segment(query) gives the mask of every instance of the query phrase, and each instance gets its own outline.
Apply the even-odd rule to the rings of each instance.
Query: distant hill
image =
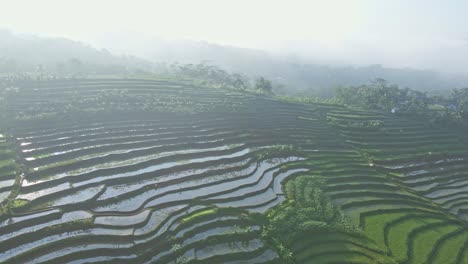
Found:
[[[63,38],[46,38],[29,35],[18,35],[5,30],[0,30],[0,72],[5,73],[10,73],[42,70],[50,72],[59,71],[71,72],[82,71],[98,71],[104,72],[108,69],[114,67],[125,69],[127,67],[134,68],[149,69],[150,63],[132,56],[117,56],[104,49],[99,50],[87,44]]]
[[[359,85],[376,78],[382,78],[399,85],[417,90],[431,91],[468,87],[468,78],[464,76],[449,76],[432,71],[407,68],[389,68],[379,65],[358,66],[348,65],[327,65],[320,61],[315,61],[298,57],[276,55],[263,51],[189,40],[168,40],[132,32],[112,33],[103,35],[96,41],[95,45],[108,48],[111,52],[134,55],[154,62],[171,64],[175,62],[182,63],[197,63],[204,62],[213,64],[232,72],[239,72],[252,76],[265,76],[286,87],[282,90],[286,93],[312,94],[327,95],[330,89],[339,86]]]
[[[466,191],[468,166],[468,135],[459,129],[447,126],[430,126],[423,120],[393,114],[347,107],[336,103],[306,102],[219,88],[196,86],[177,81],[134,79],[69,79],[65,80],[26,80],[2,91],[6,100],[0,105],[0,182],[0,263],[7,263],[191,263],[259,263],[268,264],[301,263],[409,263],[468,263],[468,195]]]
[[[63,38],[47,38],[35,36],[14,34],[4,30],[0,32],[0,73],[12,73],[38,71],[71,74],[125,74],[138,72],[155,73],[167,73],[173,63],[186,64],[194,64],[203,63],[217,66],[229,72],[240,73],[251,78],[262,76],[272,80],[275,87],[275,92],[282,94],[331,97],[335,88],[342,86],[360,85],[380,77],[391,83],[417,90],[442,94],[449,89],[468,87],[468,78],[461,76],[446,76],[432,71],[412,69],[399,69],[387,68],[380,65],[359,66],[341,65],[326,65],[305,59],[276,55],[262,51],[188,40],[169,40],[141,35],[137,33],[113,34],[105,34],[92,45]],[[105,47],[105,49],[99,49],[94,47]]]

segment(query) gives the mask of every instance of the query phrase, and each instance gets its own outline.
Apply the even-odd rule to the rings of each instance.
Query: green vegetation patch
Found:
[[[267,148],[262,149],[256,152],[255,155],[256,159],[259,161],[265,160],[271,158],[290,156],[302,154],[302,150],[298,147],[293,145],[274,145],[276,146],[271,146]]]
[[[400,222],[391,228],[388,235],[388,246],[392,255],[398,261],[406,261],[408,257],[408,245],[407,241],[410,234],[414,229],[430,224],[442,222],[442,220],[436,219],[415,218],[411,218]]]
[[[196,212],[184,218],[183,218],[181,222],[184,223],[192,221],[197,218],[200,217],[215,214],[219,211],[218,210],[217,208],[208,208],[210,209],[205,209],[201,211]]]
[[[6,167],[10,167],[11,166],[15,164],[13,163],[15,163],[13,159],[7,159],[3,160],[0,160],[0,168]]]
[[[270,210],[267,214],[267,224],[263,227],[262,236],[268,243],[275,247],[285,263],[294,263],[294,253],[292,249],[294,242],[300,240],[306,234],[310,234],[317,231],[337,231],[351,233],[360,233],[359,229],[352,225],[349,219],[338,208],[334,206],[331,200],[322,190],[324,186],[324,182],[321,178],[314,176],[300,176],[287,182],[285,189],[288,200]]]
[[[452,236],[446,240],[442,243],[434,254],[432,262],[437,264],[456,263],[457,257],[461,250],[462,250],[465,243],[468,239],[468,231],[460,231],[460,232]]]
[[[94,218],[92,217],[90,218],[76,220],[60,224],[49,226],[43,231],[46,233],[54,233],[58,231],[72,230],[77,229],[82,229],[89,228],[93,226]]]
[[[453,225],[445,225],[441,226],[435,227],[424,232],[418,233],[412,242],[412,251],[409,253],[412,254],[412,263],[427,263],[428,258],[433,250],[436,243],[440,238],[448,233],[454,232],[454,231],[458,230],[459,226]]]
[[[381,214],[374,215],[366,217],[365,220],[364,229],[368,237],[376,242],[381,248],[386,248],[384,234],[384,228],[386,224],[393,221],[406,215],[408,213],[386,213],[382,212]]]
[[[29,203],[29,201],[28,200],[20,199],[14,199],[10,204],[10,208],[14,209],[17,208],[21,207]]]

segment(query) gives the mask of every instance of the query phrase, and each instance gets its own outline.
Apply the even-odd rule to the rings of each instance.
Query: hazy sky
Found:
[[[287,53],[293,53],[324,61],[358,64],[380,63],[388,66],[430,68],[448,72],[465,72],[468,67],[468,1],[464,0],[318,0],[299,1],[287,0],[132,0],[0,0],[0,27],[16,31],[51,36],[61,36],[93,43],[101,33],[127,31],[170,38],[186,38]]]

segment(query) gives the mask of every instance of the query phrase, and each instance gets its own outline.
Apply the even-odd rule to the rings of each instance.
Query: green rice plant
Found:
[[[449,233],[455,232],[459,232],[459,226],[455,225],[446,225],[436,226],[432,228],[425,229],[424,232],[420,232],[416,234],[414,238],[411,242],[410,260],[413,263],[427,263],[429,257],[433,250],[438,240],[445,235]]]
[[[400,218],[408,214],[406,212],[396,213],[387,213],[383,212],[379,214],[366,217],[365,222],[364,230],[367,236],[374,241],[382,248],[386,248],[384,233],[385,224]]]
[[[199,217],[210,215],[214,214],[218,212],[217,208],[211,208],[203,210],[202,210],[189,215],[181,220],[182,223],[184,223],[192,221]]]
[[[404,261],[408,259],[408,246],[407,240],[413,230],[420,227],[431,224],[437,223],[441,223],[443,221],[438,219],[424,218],[411,218],[406,220],[406,219],[396,222],[388,227],[388,234],[386,234],[386,240],[390,251],[392,256],[398,261]]]
[[[438,247],[433,249],[434,250],[432,260],[431,258],[431,263],[438,264],[452,263],[456,263],[458,255],[462,252],[465,242],[468,241],[468,230],[461,230],[450,236],[446,238]]]

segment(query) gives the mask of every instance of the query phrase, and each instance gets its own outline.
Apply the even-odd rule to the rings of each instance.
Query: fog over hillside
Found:
[[[278,92],[284,94],[294,94],[330,96],[335,88],[343,86],[358,85],[376,78],[382,78],[404,87],[437,93],[437,90],[468,87],[468,78],[462,75],[445,74],[434,71],[405,68],[387,68],[380,65],[355,66],[351,65],[318,63],[311,59],[305,59],[294,56],[281,55],[270,52],[189,40],[169,40],[158,37],[149,37],[136,33],[125,33],[103,34],[100,42],[90,44],[63,38],[55,38],[16,33],[3,29],[0,33],[0,66],[3,71],[36,71],[39,67],[47,72],[80,71],[99,73],[117,73],[140,71],[160,73],[170,68],[171,64],[197,64],[201,63],[218,66],[226,71],[241,73],[253,78],[264,76],[272,80]]]
[[[0,264],[35,263],[216,264],[330,264],[334,263],[385,264],[468,264],[468,3],[464,0],[69,0],[3,0],[0,10]]]
[[[124,65],[148,71],[175,63],[203,63],[216,65],[228,71],[243,73],[252,76],[263,75],[273,80],[276,87],[286,87],[281,90],[293,93],[326,94],[335,87],[361,84],[377,77],[385,79],[400,86],[429,91],[468,87],[467,74],[468,32],[460,26],[468,23],[464,12],[468,7],[466,2],[457,0],[440,2],[436,1],[373,1],[366,0],[346,1],[269,1],[264,0],[225,2],[211,0],[193,1],[176,0],[171,2],[139,0],[134,3],[106,0],[97,2],[86,0],[81,3],[50,0],[43,2],[29,1],[27,10],[21,1],[10,2],[0,13],[0,27],[22,35],[19,46],[11,39],[0,43],[0,55],[4,59],[13,58],[19,63],[26,60],[37,65],[40,56],[47,57],[46,61],[73,57],[93,64]],[[53,39],[41,42],[32,37],[25,42],[24,34]],[[66,51],[65,55],[51,54],[49,50]],[[64,38],[87,44],[67,42]],[[48,12],[48,6],[60,12]],[[16,11],[23,13],[21,17],[14,15]],[[47,17],[40,15],[47,12]]]
[[[468,86],[468,76],[460,73],[451,73],[407,67],[389,67],[379,64],[354,64],[334,61],[330,59],[326,60],[321,56],[305,56],[288,54],[286,49],[282,53],[257,49],[252,49],[216,44],[204,41],[196,41],[184,39],[167,39],[135,32],[116,32],[99,35],[93,44],[100,47],[105,47],[118,54],[130,54],[156,62],[175,63],[209,63],[220,66],[229,71],[240,72],[252,75],[264,75],[283,85],[288,86],[291,92],[319,89],[334,88],[338,86],[357,85],[365,83],[374,78],[383,78],[402,86],[420,90],[433,91],[433,90],[459,88]]]
[[[86,63],[88,67],[92,67],[96,71],[105,72],[127,67],[142,68],[148,68],[151,64],[143,59],[139,59],[133,56],[117,56],[104,49],[97,49],[88,44],[64,38],[53,38],[28,34],[24,34],[14,33],[8,30],[0,30],[0,71],[9,73],[28,72],[32,72],[40,70],[59,73],[65,71],[70,71],[79,72],[83,70],[82,64]]]

